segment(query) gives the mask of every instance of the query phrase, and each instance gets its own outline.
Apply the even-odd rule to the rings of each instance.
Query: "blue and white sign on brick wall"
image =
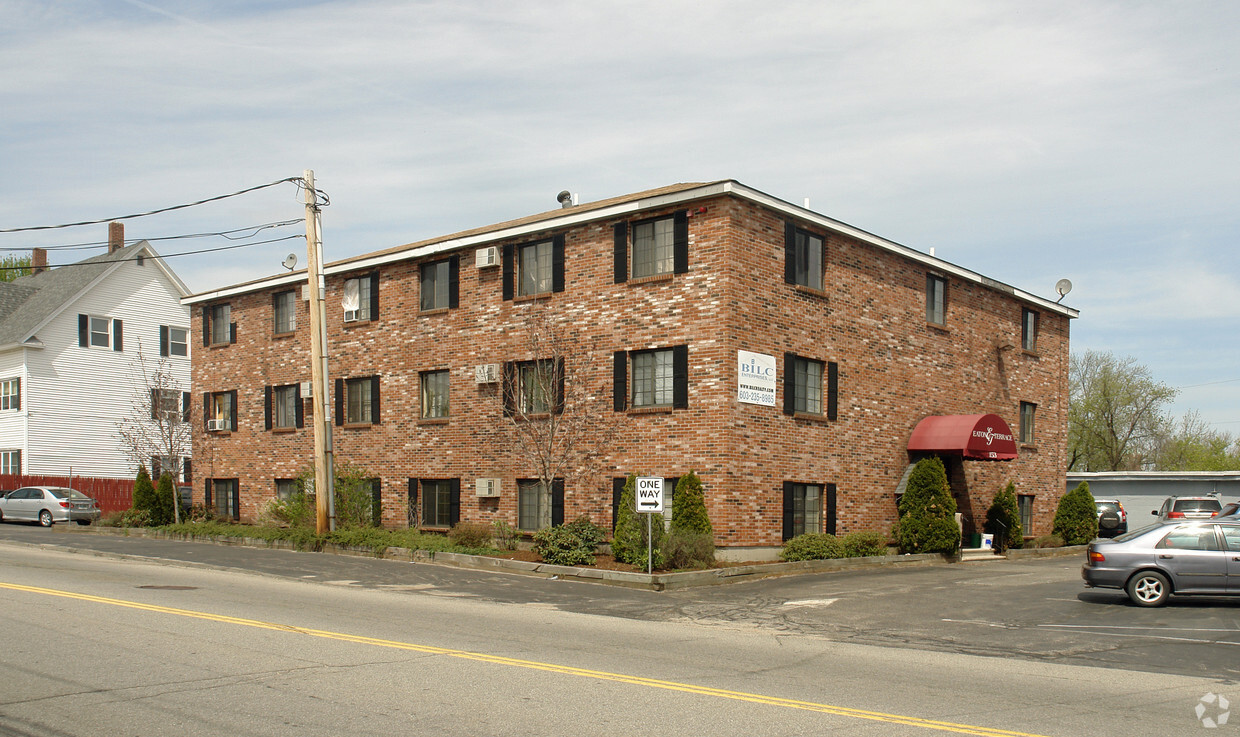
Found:
[[[776,361],[775,356],[738,350],[738,401],[772,407],[776,406]]]

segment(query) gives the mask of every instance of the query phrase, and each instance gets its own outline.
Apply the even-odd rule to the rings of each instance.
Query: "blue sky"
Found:
[[[0,229],[102,219],[194,201],[313,171],[332,202],[323,214],[324,246],[330,260],[556,208],[555,193],[567,188],[589,201],[677,182],[731,178],[909,246],[1051,299],[1058,278],[1072,279],[1073,347],[1131,355],[1181,392],[1173,411],[1197,410],[1218,428],[1240,435],[1240,350],[1233,339],[1240,305],[1240,54],[1240,2],[972,2],[968,0],[891,2],[455,1],[198,2],[191,0],[0,0]],[[126,222],[127,237],[149,239],[165,255],[230,244],[220,237],[160,241],[155,238],[244,228],[301,217],[299,192],[287,185],[205,206]],[[193,291],[201,291],[277,272],[285,253],[304,255],[304,242],[291,240],[169,260]],[[0,249],[102,242],[107,226],[0,234]],[[99,250],[53,251],[52,264],[76,260]],[[263,231],[253,241],[299,234],[295,225]]]

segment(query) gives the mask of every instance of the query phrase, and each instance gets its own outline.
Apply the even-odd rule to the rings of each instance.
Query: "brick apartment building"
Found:
[[[1068,326],[1076,311],[728,180],[672,186],[557,210],[327,264],[327,328],[335,458],[374,475],[375,508],[384,526],[444,529],[458,520],[505,521],[526,531],[584,515],[610,528],[619,486],[630,472],[673,479],[691,470],[701,476],[721,555],[746,558],[803,531],[889,530],[897,517],[896,501],[910,463],[929,453],[944,458],[968,533],[979,526],[996,491],[1014,481],[1029,534],[1047,534],[1066,475]],[[298,271],[188,297],[203,348],[193,353],[192,384],[204,413],[193,442],[199,480],[194,494],[226,516],[250,521],[313,462],[305,384],[310,378],[306,273]],[[588,438],[600,451],[542,488],[531,459],[514,443],[521,410],[553,412],[564,397],[543,397],[533,386],[544,376],[568,377],[578,404],[563,408],[589,420]],[[566,346],[555,365],[550,349],[531,346],[547,321]]]

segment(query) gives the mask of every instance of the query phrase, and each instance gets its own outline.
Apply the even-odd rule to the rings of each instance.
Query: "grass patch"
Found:
[[[170,533],[201,537],[226,537],[259,539],[269,541],[285,540],[291,543],[296,550],[320,551],[329,543],[347,547],[368,548],[378,557],[388,548],[394,547],[433,552],[455,552],[472,554],[493,553],[495,549],[458,546],[442,535],[423,533],[416,530],[388,530],[370,527],[354,528],[334,531],[320,536],[310,530],[298,528],[246,525],[210,521],[169,525],[154,528]]]

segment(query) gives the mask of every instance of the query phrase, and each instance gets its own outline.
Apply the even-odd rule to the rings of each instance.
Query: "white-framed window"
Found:
[[[636,223],[633,225],[632,248],[632,277],[636,278],[673,273],[675,266],[675,222],[673,216],[655,220]]]
[[[423,264],[420,269],[420,311],[429,311],[450,308],[450,300],[451,260],[444,260],[431,263]]]
[[[1023,444],[1034,444],[1035,440],[1034,424],[1036,404],[1028,402],[1020,402],[1020,442]]]
[[[183,393],[177,389],[151,389],[151,418],[173,424],[179,423],[183,418],[185,411]]]
[[[517,296],[525,296],[542,294],[553,292],[553,245],[552,240],[520,246],[516,250],[516,270]]]
[[[223,345],[231,342],[231,305],[226,303],[211,306],[209,312],[209,339],[211,345]]]
[[[448,480],[421,480],[422,498],[422,525],[433,527],[451,527],[451,496],[452,482]]]
[[[632,386],[631,407],[649,407],[672,406],[674,399],[674,359],[673,350],[669,348],[656,350],[636,352],[631,355]]]
[[[298,386],[294,385],[272,387],[272,419],[273,427],[282,429],[297,428],[297,408]]]
[[[823,414],[823,362],[801,357],[795,357],[793,368],[793,412],[812,414]]]
[[[235,413],[235,391],[217,392],[209,395],[209,410],[207,419],[209,431],[230,431],[236,428]]]
[[[1033,310],[1026,308],[1022,308],[1022,349],[1026,351],[1033,352],[1037,350],[1037,338],[1039,323],[1039,313]]]
[[[21,409],[21,382],[20,378],[12,378],[8,379],[0,380],[0,411],[7,410],[17,410]]]
[[[344,321],[348,322],[359,321],[366,321],[372,319],[371,310],[372,296],[372,276],[364,276],[346,280],[342,305],[344,313]]]
[[[788,245],[788,256],[791,261],[787,268],[791,283],[821,291],[823,286],[825,242],[822,236],[791,227],[791,241]]]
[[[188,339],[189,329],[184,327],[161,326],[161,356],[188,357]]]
[[[534,531],[551,526],[551,489],[545,484],[537,480],[518,480],[518,528],[527,531]]]
[[[89,340],[89,346],[94,347],[111,348],[112,332],[112,322],[111,318],[91,315],[89,318],[89,327],[90,331]]]
[[[294,289],[273,294],[273,333],[278,334],[285,334],[295,332],[297,325],[296,317],[297,293]]]
[[[823,486],[815,484],[792,483],[791,488],[791,511],[792,515],[790,532],[792,537],[808,533],[819,533],[823,532],[822,510]]]
[[[18,475],[22,473],[21,454],[21,450],[0,450],[0,475]]]
[[[444,418],[449,417],[449,370],[438,370],[421,373],[421,415],[423,419]]]
[[[934,274],[927,274],[926,285],[926,319],[928,323],[941,326],[946,324],[946,291],[947,283],[945,278]]]

